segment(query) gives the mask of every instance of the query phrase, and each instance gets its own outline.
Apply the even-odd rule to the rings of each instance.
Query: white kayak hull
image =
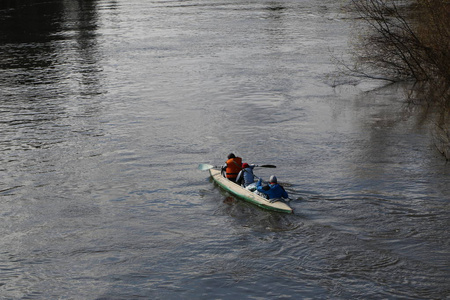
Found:
[[[211,176],[216,183],[222,188],[233,195],[239,198],[256,205],[260,207],[268,210],[286,213],[293,213],[293,209],[285,203],[281,201],[271,202],[255,193],[248,190],[233,182],[222,176],[220,170],[214,169],[210,169]]]

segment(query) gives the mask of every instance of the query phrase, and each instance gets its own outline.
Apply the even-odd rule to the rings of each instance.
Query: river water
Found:
[[[2,299],[369,299],[450,299],[450,168],[434,149],[430,134],[433,122],[424,118],[420,107],[405,104],[404,86],[385,86],[334,75],[337,68],[332,57],[349,58],[352,18],[341,9],[341,1],[187,0],[48,1],[3,1],[0,7],[0,293]],[[222,164],[231,151],[242,157],[246,163],[275,164],[277,169],[257,169],[255,174],[266,179],[274,173],[289,193],[295,213],[290,215],[269,212],[230,197],[211,182],[206,171],[197,170],[198,163]]]

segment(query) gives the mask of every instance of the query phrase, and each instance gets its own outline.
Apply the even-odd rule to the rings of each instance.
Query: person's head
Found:
[[[274,175],[272,175],[269,180],[269,183],[272,184],[276,184],[277,182],[277,177]]]
[[[231,152],[228,156],[228,160],[229,159],[237,157],[232,153]]]
[[[243,163],[242,167],[244,168],[244,169],[249,167],[249,164],[247,163]]]

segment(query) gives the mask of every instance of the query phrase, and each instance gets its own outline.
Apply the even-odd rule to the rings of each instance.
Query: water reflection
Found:
[[[18,2],[10,2],[9,9],[0,10],[1,19],[0,34],[0,68],[4,70],[0,78],[0,83],[8,87],[17,85],[44,84],[51,84],[63,81],[70,73],[77,72],[84,74],[96,71],[92,66],[97,62],[96,38],[97,20],[96,1],[35,1],[28,3]],[[91,82],[85,79],[84,83]]]
[[[52,115],[57,116],[64,113],[64,107],[54,108],[57,102],[75,98],[81,95],[96,95],[101,93],[100,73],[101,69],[98,64],[101,54],[97,42],[98,15],[96,9],[96,1],[33,1],[32,3],[19,1],[12,1],[7,3],[0,12],[1,25],[0,33],[0,85],[5,94],[1,101],[8,102],[13,106],[8,108],[17,110],[28,109],[19,103],[26,103],[30,101],[40,101],[44,107],[44,101],[52,106]]]
[[[66,30],[69,32],[74,32],[74,36],[76,55],[79,61],[75,62],[79,65],[78,71],[80,75],[79,79],[82,89],[80,93],[83,95],[91,95],[101,93],[100,89],[100,76],[101,68],[98,63],[102,56],[99,49],[97,37],[98,19],[98,13],[95,1],[80,1],[76,2],[72,1],[65,1],[67,4],[64,17],[64,22],[68,28]]]
[[[2,94],[0,101],[0,130],[2,134],[0,141],[0,150],[5,150],[3,159],[8,161],[7,152],[17,156],[16,150],[42,149],[67,141],[72,133],[87,132],[98,136],[98,130],[90,124],[67,122],[68,118],[89,116],[100,112],[103,91],[102,84],[102,71],[100,65],[102,55],[97,39],[98,17],[96,1],[10,1],[3,4],[0,11],[0,87]],[[12,164],[9,169],[15,169]]]

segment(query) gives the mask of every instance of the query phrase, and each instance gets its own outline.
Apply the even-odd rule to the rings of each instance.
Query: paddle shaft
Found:
[[[199,164],[198,169],[203,170],[208,170],[213,168],[216,169],[220,168],[220,166],[215,166],[208,164]],[[255,167],[272,168],[276,168],[276,166],[274,165],[266,164],[264,165],[255,165]]]

